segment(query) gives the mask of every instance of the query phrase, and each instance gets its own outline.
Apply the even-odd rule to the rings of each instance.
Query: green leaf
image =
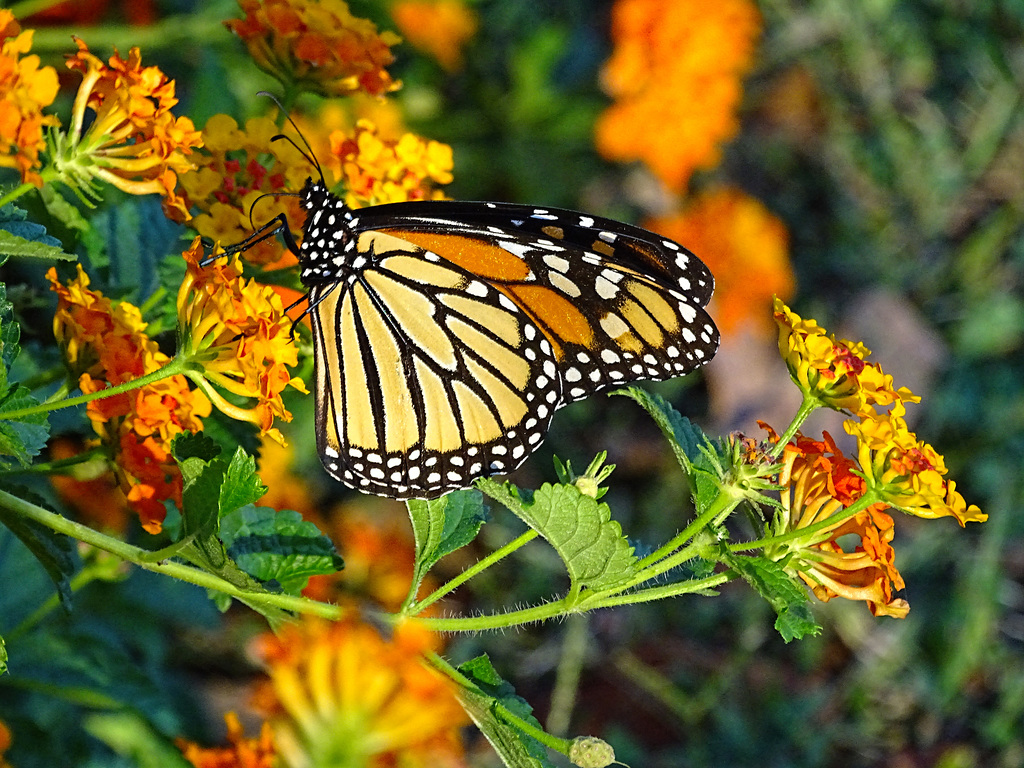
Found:
[[[49,214],[68,228],[84,235],[95,232],[90,224],[81,214],[78,209],[59,193],[55,184],[48,184],[39,189],[40,197]]]
[[[27,213],[10,203],[0,209],[0,256],[8,256],[57,260],[75,260],[76,256],[64,252],[59,240],[47,234],[44,226],[27,220]]]
[[[291,510],[278,511],[273,509],[248,505],[232,511],[222,518],[220,536],[230,556],[244,571],[263,582],[276,581],[286,593],[297,595],[306,585],[310,576],[334,573],[343,567],[342,558],[337,554],[334,544],[311,522],[303,520],[299,513]]]
[[[806,636],[820,634],[821,628],[811,614],[807,590],[798,579],[784,570],[784,562],[778,562],[762,557],[746,557],[723,552],[721,560],[738,573],[763,596],[777,613],[775,627],[786,642]]]
[[[715,446],[700,428],[673,408],[664,398],[638,387],[630,386],[609,393],[629,397],[642,406],[652,417],[668,440],[679,463],[691,481],[695,505],[698,514],[717,499],[719,493],[718,472],[715,465],[709,458],[709,453],[716,453]]]
[[[219,507],[219,514],[222,519],[227,514],[247,505],[253,504],[266,494],[267,489],[261,481],[257,473],[255,459],[244,451],[241,447],[238,447],[224,473],[224,480],[220,490]]]
[[[443,557],[471,542],[475,537],[486,519],[486,512],[481,493],[475,490],[464,490],[454,492],[433,500],[412,499],[406,503],[414,533],[416,555],[414,573],[414,584],[417,588],[428,571]]]
[[[9,464],[1,457],[12,456],[23,466],[28,466],[33,458],[45,447],[49,434],[48,416],[42,412],[14,419],[6,418],[4,414],[38,405],[38,400],[32,397],[28,389],[9,380],[9,369],[20,352],[20,327],[11,318],[13,307],[6,299],[6,286],[0,283],[0,467]]]
[[[542,730],[542,726],[533,715],[531,705],[515,693],[513,686],[501,678],[486,654],[459,665],[458,670],[475,684],[479,690],[460,687],[457,694],[464,708],[501,758],[506,766],[513,768],[553,768],[553,764],[549,761],[546,747],[533,737],[512,726],[495,711],[495,705],[499,703],[516,716]]]
[[[477,487],[505,505],[549,542],[565,563],[575,592],[585,586],[595,591],[613,588],[635,575],[637,562],[633,549],[617,521],[612,520],[610,508],[606,504],[580,492],[575,486],[545,484],[528,499],[524,499],[515,486],[484,480]]]
[[[62,605],[70,611],[72,594],[69,580],[76,570],[75,549],[74,541],[66,535],[57,533],[33,520],[25,518],[0,506],[0,523],[4,524],[26,547],[39,562],[53,582]],[[34,498],[32,503],[39,503],[42,501]]]
[[[202,432],[181,432],[172,439],[172,452],[176,460],[180,462],[188,458],[195,457],[205,462],[210,462],[220,454],[221,449],[215,442]]]
[[[130,764],[139,768],[192,768],[193,764],[185,759],[181,751],[167,738],[160,735],[146,719],[132,709],[88,714],[83,721],[84,730],[111,748],[115,753],[131,761]]]
[[[0,676],[8,672],[8,656],[4,640],[2,636],[0,636]]]

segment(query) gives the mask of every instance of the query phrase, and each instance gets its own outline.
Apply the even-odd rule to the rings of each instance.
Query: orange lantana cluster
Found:
[[[33,30],[22,31],[11,10],[0,10],[0,167],[12,167],[20,172],[22,181],[42,186],[42,180],[37,171],[39,164],[39,153],[45,148],[44,127],[58,124],[57,117],[42,115],[42,109],[53,103],[58,91],[57,72],[51,67],[40,67],[39,56],[27,55],[32,45]]]
[[[788,234],[784,224],[767,210],[761,202],[737,189],[723,188],[702,193],[683,212],[647,220],[645,226],[688,246],[705,262],[715,277],[715,292],[712,302],[712,313],[723,334],[730,334],[745,327],[768,334],[773,327],[765,311],[775,295],[787,300],[795,290],[795,280],[788,254]]]
[[[269,723],[264,723],[258,737],[246,738],[241,724],[235,712],[229,712],[225,716],[228,746],[208,748],[182,739],[176,742],[185,759],[197,768],[277,768],[278,764],[272,731]]]
[[[186,377],[177,374],[120,394],[89,401],[86,411],[96,433],[115,456],[115,473],[131,507],[138,513],[145,531],[159,533],[166,512],[163,501],[170,500],[180,504],[182,486],[181,475],[169,451],[172,438],[183,430],[202,430],[201,418],[210,414],[211,404],[203,394],[190,389]],[[46,275],[58,297],[58,307],[54,320],[54,332],[69,368],[83,393],[89,394],[138,379],[165,366],[170,360],[149,337],[139,309],[126,301],[115,305],[100,292],[89,288],[90,280],[79,264],[76,278],[64,286],[53,268]]]
[[[177,103],[174,81],[170,80],[156,67],[142,67],[139,48],[132,48],[126,60],[115,52],[107,65],[88,51],[87,44],[76,38],[79,51],[68,59],[67,66],[82,73],[84,78],[75,99],[69,133],[56,138],[53,165],[64,182],[86,190],[92,178],[98,178],[130,194],[159,194],[165,198],[165,206],[176,209],[182,217],[188,217],[184,201],[175,194],[177,175],[193,168],[189,155],[201,144],[200,135],[189,118],[174,116],[169,110]],[[86,108],[93,110],[94,116],[86,128]]]
[[[624,162],[642,160],[669,189],[682,192],[694,170],[713,167],[718,163],[721,145],[739,130],[735,114],[741,97],[741,78],[751,68],[755,41],[760,29],[760,16],[752,0],[720,0],[714,3],[677,2],[673,0],[618,0],[612,10],[612,34],[614,49],[602,75],[605,89],[616,101],[600,117],[596,126],[596,147],[608,159]]]
[[[275,418],[288,421],[292,418],[282,399],[282,393],[288,386],[307,393],[303,381],[288,371],[298,363],[298,352],[291,333],[291,322],[285,313],[280,296],[270,287],[243,278],[240,259],[236,253],[225,262],[218,261],[205,267],[199,265],[205,254],[200,239],[196,238],[189,250],[184,253],[188,270],[177,297],[179,354],[202,370],[190,375],[219,410],[234,419],[255,424],[262,433],[282,443],[283,437],[273,426]],[[239,397],[255,399],[255,405],[245,409],[225,399],[211,384]]]
[[[394,58],[390,48],[401,40],[392,32],[379,33],[373,22],[353,16],[343,0],[238,0],[245,18],[226,21],[226,26],[243,40],[256,64],[273,76],[289,91],[308,91],[329,97],[344,96],[360,91],[376,96],[392,91],[399,87],[386,70]]]
[[[953,517],[962,525],[987,519],[977,506],[968,506],[952,480],[945,479],[946,469],[942,456],[908,430],[904,417],[906,404],[921,400],[906,388],[897,388],[877,364],[866,361],[869,352],[862,343],[836,339],[811,319],[802,319],[776,298],[775,317],[779,330],[779,347],[793,379],[804,394],[805,405],[823,406],[853,414],[844,423],[844,429],[858,440],[857,460],[845,457],[828,434],[819,442],[797,433],[784,446],[778,446],[779,436],[767,425],[773,443],[781,449],[782,465],[778,483],[783,487],[782,508],[775,520],[773,534],[784,537],[784,543],[765,551],[778,559],[793,554],[788,566],[811,585],[817,597],[826,600],[836,595],[867,602],[872,613],[904,617],[910,606],[892,594],[903,587],[891,546],[894,521],[884,510],[891,507],[922,518]],[[852,534],[860,541],[852,550],[844,549],[839,540]]]
[[[368,120],[359,120],[353,132],[336,131],[330,136],[331,154],[327,166],[339,170],[346,190],[345,203],[354,208],[409,200],[444,199],[444,194],[435,188],[435,184],[449,184],[452,180],[453,157],[451,147],[445,144],[406,133],[397,140],[382,139],[376,126]]]

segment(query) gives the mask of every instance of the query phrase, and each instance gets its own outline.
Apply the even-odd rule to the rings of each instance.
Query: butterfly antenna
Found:
[[[290,138],[281,134],[273,137],[272,141],[282,138],[286,139],[299,151],[301,155],[315,167],[320,177],[322,183],[326,186],[326,181],[321,167],[310,144],[282,104],[278,98],[273,94],[267,91],[260,91],[257,95],[265,96],[271,99],[279,108],[302,141],[308,151],[304,151]]]
[[[257,229],[254,220],[253,213],[256,206],[262,199],[269,197],[283,197],[287,196],[296,197],[301,197],[301,194],[296,192],[275,192],[271,193],[266,193],[262,194],[253,201],[250,207],[249,214],[250,225],[254,230]]]

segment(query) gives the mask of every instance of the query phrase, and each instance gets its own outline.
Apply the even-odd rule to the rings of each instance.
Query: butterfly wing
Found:
[[[512,471],[539,445],[562,396],[552,346],[530,317],[500,291],[463,268],[389,234],[371,231],[359,234],[356,249],[371,265],[338,283],[313,286],[310,295],[316,352],[318,450],[326,468],[338,479],[358,489],[395,498],[430,497],[469,485],[476,477]]]
[[[551,344],[562,382],[561,405],[582,399],[607,386],[641,380],[661,380],[686,374],[711,359],[718,347],[719,333],[704,309],[713,289],[713,278],[704,264],[679,244],[639,228],[570,211],[488,203],[416,202],[381,206],[360,211],[356,226],[373,228],[401,238],[484,280],[517,305],[542,331]]]

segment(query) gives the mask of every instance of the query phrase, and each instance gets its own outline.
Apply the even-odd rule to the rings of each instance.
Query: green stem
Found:
[[[537,532],[531,529],[470,567],[443,585],[419,602],[414,602],[402,611],[403,615],[414,616],[442,598],[475,576],[514,552],[538,536]]]
[[[544,731],[518,717],[498,701],[494,699],[493,710],[500,719],[532,737],[545,746],[562,754],[568,756],[573,743],[571,740],[559,738]],[[492,699],[494,698],[482,690],[470,679],[461,673],[445,659],[436,653],[428,652],[426,656],[431,665],[454,681],[459,686],[469,690],[480,696]]]
[[[32,473],[45,474],[62,474],[65,469],[85,463],[105,455],[104,448],[96,447],[84,451],[68,458],[34,464],[27,467],[14,466],[8,469],[0,470],[0,476]]]
[[[46,413],[83,404],[96,400],[117,395],[134,390],[172,376],[186,373],[189,369],[189,364],[186,360],[175,357],[164,366],[150,373],[115,386],[52,403],[46,402],[20,409],[4,412],[0,417],[5,420],[16,420],[41,413]]]
[[[441,632],[472,632],[506,628],[518,625],[542,621],[564,614],[567,608],[565,598],[520,610],[504,613],[470,617],[416,617],[411,620],[428,629]]]
[[[10,203],[19,198],[28,192],[36,189],[35,185],[29,182],[25,182],[2,196],[0,196],[0,208]]]
[[[835,514],[815,524],[753,541],[730,544],[727,548],[733,552],[738,552],[759,549],[765,549],[799,539],[813,539],[818,532],[836,528],[844,521],[854,516],[871,505],[883,501],[875,489],[869,488],[861,497],[840,513]]]
[[[259,604],[301,614],[313,614],[332,620],[339,620],[346,612],[346,608],[290,595],[255,592],[238,587],[218,576],[191,566],[172,561],[150,562],[151,552],[98,532],[93,529],[38,506],[0,489],[0,506],[51,529],[110,553],[145,570],[165,575],[208,589],[224,593],[249,604]]]
[[[703,579],[693,579],[657,587],[644,589],[626,594],[620,594],[594,599],[587,598],[581,605],[585,607],[587,611],[623,605],[630,605],[675,597],[687,594],[693,594],[707,591],[736,578],[736,574],[730,570],[721,572]]]
[[[767,454],[771,459],[776,460],[780,457],[786,446],[794,436],[810,414],[822,405],[817,397],[804,391],[801,404],[795,416],[778,441]]]

